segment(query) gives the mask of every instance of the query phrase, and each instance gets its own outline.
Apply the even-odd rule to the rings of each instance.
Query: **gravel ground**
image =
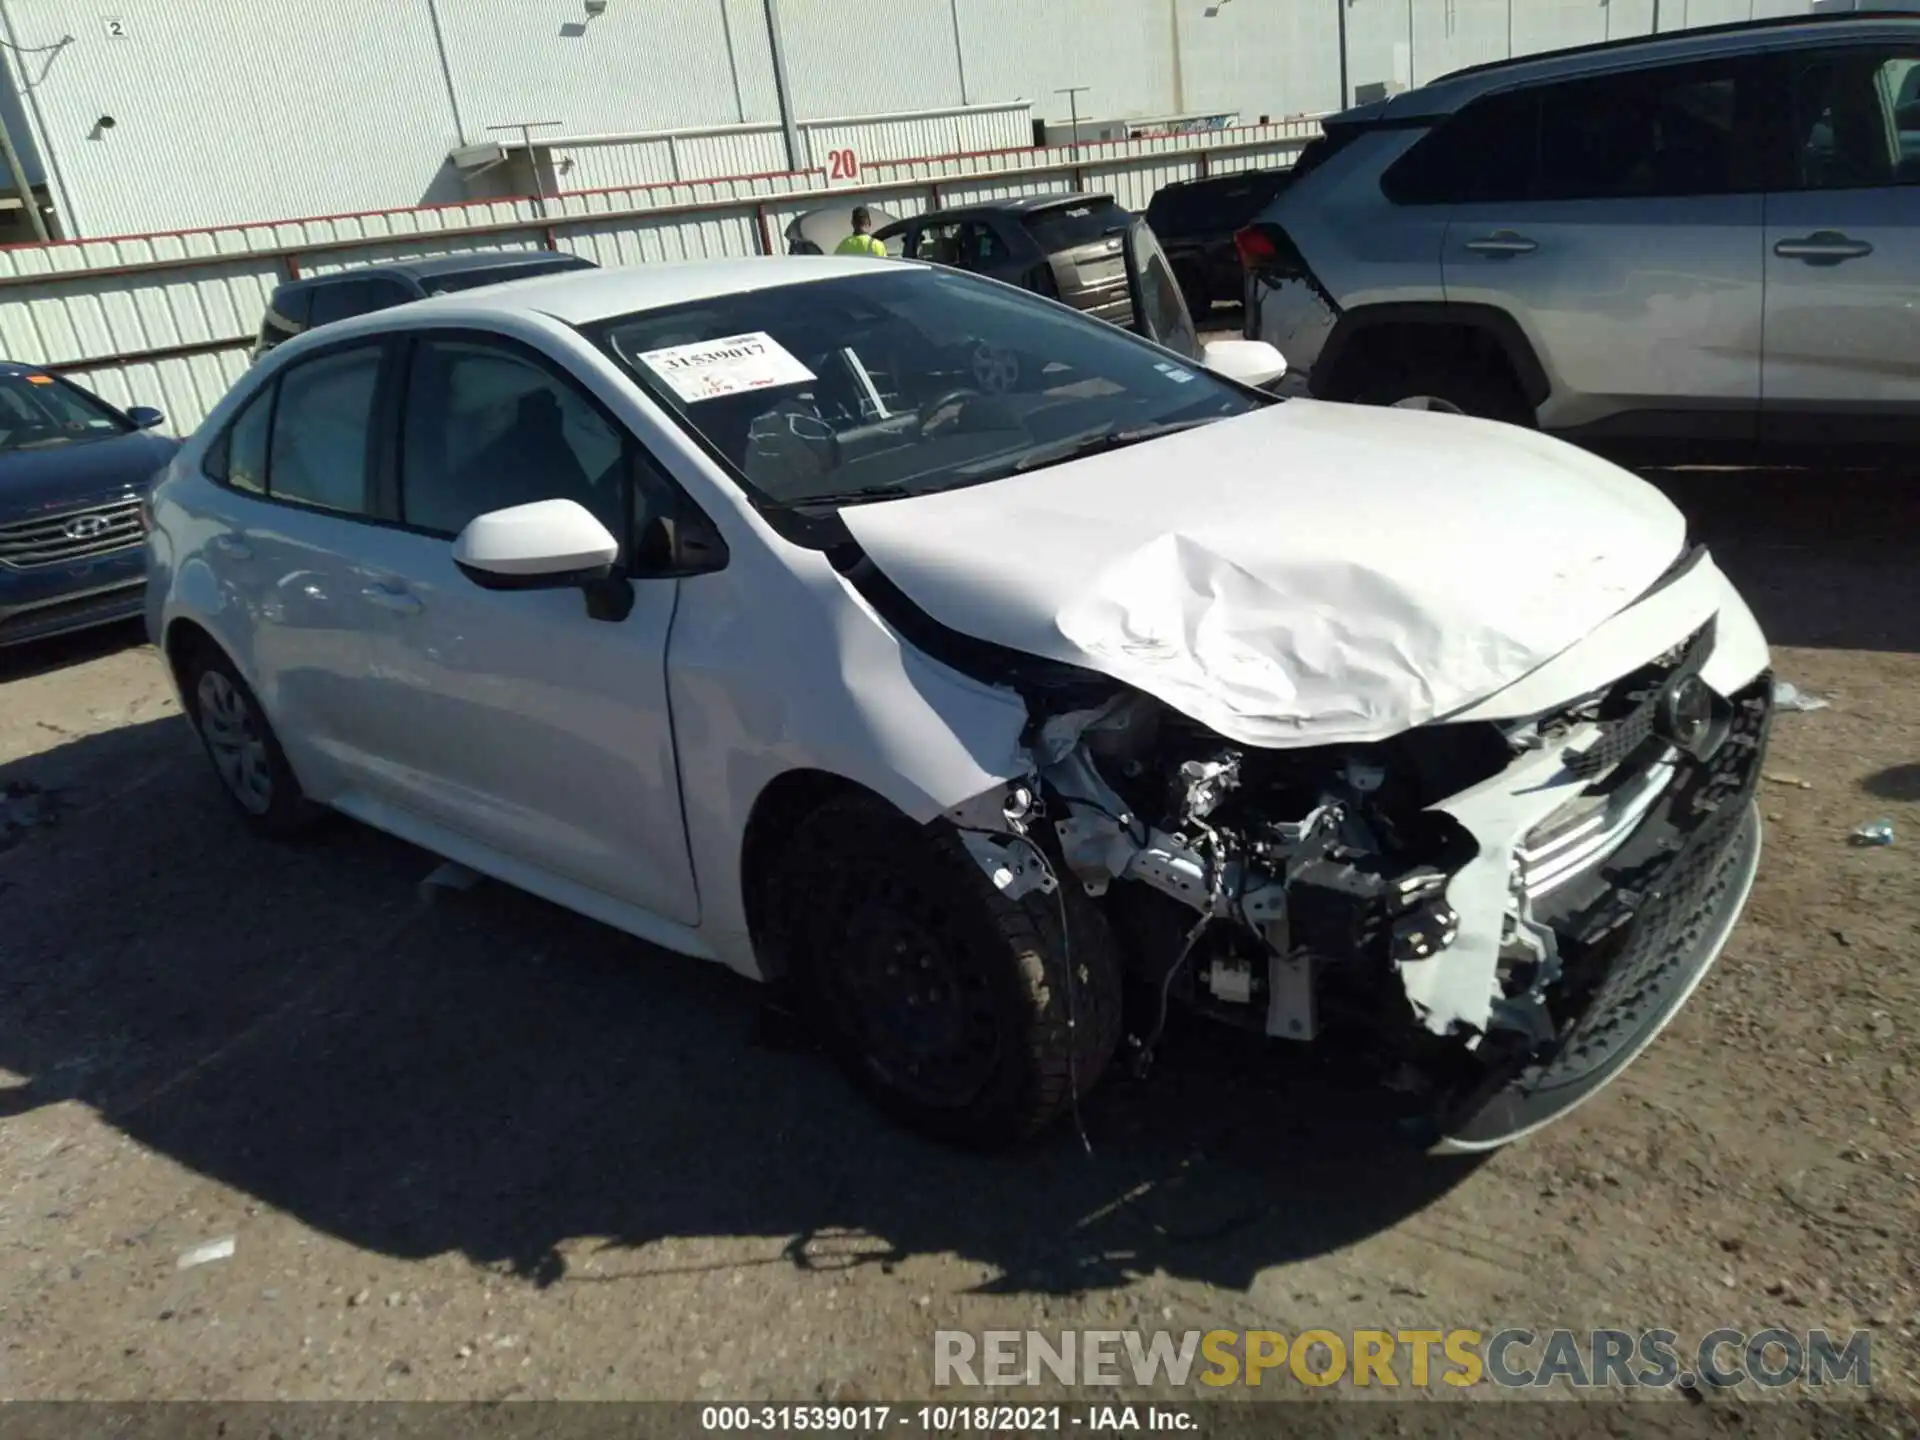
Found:
[[[1111,1083],[1085,1109],[1090,1154],[1069,1134],[1012,1159],[964,1159],[888,1128],[812,1053],[768,1042],[755,988],[496,887],[423,900],[424,854],[344,822],[298,849],[249,842],[227,813],[150,651],[126,631],[0,656],[0,1397],[17,1398],[911,1397],[929,1393],[933,1330],[1043,1327],[1668,1327],[1691,1339],[1716,1326],[1873,1327],[1875,1388],[1891,1398],[1920,1398],[1917,928],[1920,922],[1920,587],[1910,478],[1746,471],[1662,477],[1762,616],[1782,674],[1833,708],[1779,720],[1764,790],[1768,846],[1747,918],[1688,1010],[1624,1078],[1567,1122],[1485,1160],[1413,1161],[1395,1148],[1379,1101],[1336,1061],[1183,1025],[1152,1078]],[[1888,849],[1850,846],[1851,827],[1884,816],[1898,833]],[[231,1237],[231,1254],[181,1269],[186,1251]]]

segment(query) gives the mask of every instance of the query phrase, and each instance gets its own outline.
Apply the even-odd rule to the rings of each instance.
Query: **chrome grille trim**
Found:
[[[1522,885],[1529,899],[1541,898],[1607,860],[1629,837],[1677,775],[1677,758],[1669,753],[1608,795],[1576,797],[1531,832],[1515,854]]]
[[[125,499],[0,525],[0,564],[22,569],[65,564],[107,555],[143,543],[138,498]]]

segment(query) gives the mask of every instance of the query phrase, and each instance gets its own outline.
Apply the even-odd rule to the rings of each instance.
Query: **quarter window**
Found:
[[[626,438],[575,385],[505,349],[486,343],[436,339],[417,342],[409,378],[402,441],[401,517],[409,525],[451,537],[476,516],[498,509],[554,498],[574,499],[596,515],[616,537],[624,535],[626,518]]]
[[[268,443],[274,388],[270,385],[257,394],[239,414],[209,458],[208,472],[235,489],[255,494],[265,494],[266,485]]]

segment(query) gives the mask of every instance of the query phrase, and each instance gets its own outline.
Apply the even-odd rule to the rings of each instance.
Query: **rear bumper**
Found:
[[[1298,388],[1292,393],[1309,394],[1313,367],[1339,319],[1339,313],[1309,281],[1302,279],[1276,280],[1254,274],[1244,280],[1243,337],[1272,343],[1288,361],[1290,382]]]
[[[143,614],[146,567],[145,546],[134,546],[81,564],[17,569],[0,566],[0,647],[16,644],[131,619]]]

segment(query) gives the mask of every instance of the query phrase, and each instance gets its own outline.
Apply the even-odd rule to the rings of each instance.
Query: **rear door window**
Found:
[[[385,344],[370,344],[327,353],[299,363],[281,375],[268,458],[267,493],[275,499],[353,515],[372,514],[370,440],[378,380],[385,353]]]
[[[1763,190],[1768,149],[1765,99],[1766,66],[1760,59],[1744,58],[1630,72],[1558,85],[1542,89],[1534,199],[1559,200],[1704,196]]]
[[[1125,228],[1129,215],[1110,198],[1051,207],[1022,217],[1024,226],[1042,250],[1049,254],[1099,242],[1113,232]]]

